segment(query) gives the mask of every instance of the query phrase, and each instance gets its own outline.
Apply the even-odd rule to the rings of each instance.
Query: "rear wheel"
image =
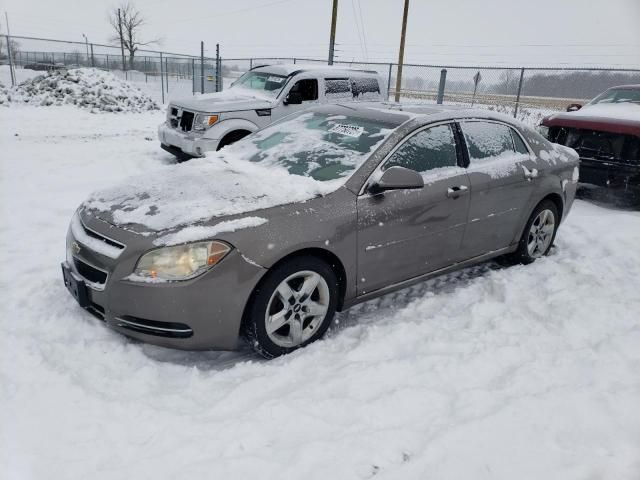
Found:
[[[559,216],[557,206],[550,200],[544,200],[535,208],[530,217],[525,228],[517,249],[514,253],[501,258],[501,263],[510,264],[528,264],[543,256],[547,255],[553,243],[559,224]]]
[[[276,267],[257,288],[247,309],[244,330],[244,334],[252,347],[263,356],[270,358],[288,353],[320,338],[326,331],[335,313],[338,293],[336,276],[331,267],[321,260],[310,256],[306,256],[293,259]]]

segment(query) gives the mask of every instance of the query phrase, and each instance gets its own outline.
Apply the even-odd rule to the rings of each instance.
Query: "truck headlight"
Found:
[[[200,131],[206,130],[213,125],[218,121],[218,115],[212,115],[196,114],[193,125],[193,130]]]
[[[544,138],[548,138],[549,131],[549,127],[539,124],[536,128],[539,134],[543,136]]]
[[[202,274],[223,259],[231,249],[230,245],[217,241],[209,241],[166,247],[153,250],[143,255],[138,261],[134,271],[134,275],[155,279],[173,281],[190,279]]]

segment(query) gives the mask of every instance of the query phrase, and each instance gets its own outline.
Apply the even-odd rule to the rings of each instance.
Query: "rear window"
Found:
[[[337,100],[352,99],[353,97],[350,80],[346,78],[326,78],[325,81],[325,95],[327,99],[332,100]]]

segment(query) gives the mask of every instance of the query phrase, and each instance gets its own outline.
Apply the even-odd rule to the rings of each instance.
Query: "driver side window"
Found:
[[[308,101],[314,101],[318,99],[318,83],[317,79],[303,79],[295,83],[289,92],[296,92],[300,93],[303,102]]]
[[[455,139],[452,131],[450,125],[440,125],[420,131],[411,137],[396,150],[383,166],[383,171],[393,166],[400,166],[423,173],[436,169],[446,167],[453,167],[457,165],[457,159]]]

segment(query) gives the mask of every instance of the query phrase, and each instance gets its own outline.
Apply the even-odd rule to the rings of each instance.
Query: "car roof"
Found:
[[[373,120],[378,120],[396,127],[409,120],[415,120],[418,125],[440,121],[469,118],[497,120],[514,125],[519,123],[512,118],[500,113],[485,109],[479,109],[456,105],[418,104],[406,104],[386,101],[388,102],[354,102],[323,105],[310,109],[324,113],[340,115],[348,115]]]
[[[378,71],[345,67],[331,66],[320,64],[288,64],[266,64],[251,68],[251,71],[261,71],[288,76],[299,73],[305,72],[314,71],[328,75],[335,75],[348,76],[354,73],[374,75],[378,75]]]
[[[626,89],[631,89],[635,90],[636,89],[640,89],[640,84],[628,84],[626,85],[622,85],[611,87],[607,90],[617,89],[621,89],[625,90]]]

